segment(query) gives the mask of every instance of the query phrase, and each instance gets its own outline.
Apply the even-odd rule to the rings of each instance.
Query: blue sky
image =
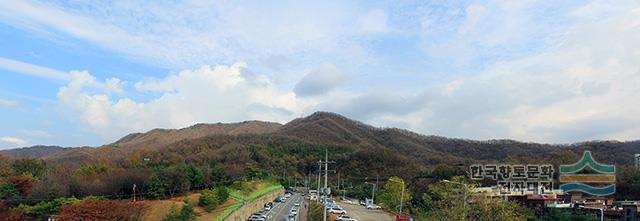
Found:
[[[129,133],[146,131],[153,128],[179,128],[202,122],[233,122],[256,119],[283,123],[319,110],[333,111],[376,126],[405,128],[426,134],[475,139],[511,139],[550,143],[564,143],[591,140],[636,140],[640,131],[640,44],[640,4],[636,1],[616,1],[615,5],[604,1],[392,1],[324,1],[315,3],[298,1],[150,1],[11,1],[0,6],[0,149],[41,144],[71,146],[95,146],[111,142]]]

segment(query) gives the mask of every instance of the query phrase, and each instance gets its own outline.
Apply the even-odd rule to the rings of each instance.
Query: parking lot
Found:
[[[336,203],[342,207],[342,208],[348,211],[348,215],[360,221],[393,221],[394,217],[388,213],[381,210],[370,210],[363,207],[365,206],[348,204],[340,202]]]

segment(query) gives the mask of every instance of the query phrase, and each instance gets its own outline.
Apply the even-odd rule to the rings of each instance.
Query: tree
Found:
[[[13,169],[16,175],[30,175],[34,177],[40,178],[43,175],[46,168],[44,161],[35,159],[26,158],[24,159],[19,159],[14,161],[11,166]]]
[[[218,165],[217,165],[212,169],[211,173],[211,177],[213,185],[214,186],[220,186],[227,185],[228,183],[228,176],[226,172],[222,166]]]
[[[28,196],[33,188],[36,184],[39,181],[33,177],[29,175],[25,176],[12,176],[6,179],[15,186],[15,188],[20,194],[23,198]]]
[[[186,164],[184,168],[185,172],[190,184],[190,187],[193,188],[201,187],[204,183],[204,177],[202,171],[198,167],[193,164]]]
[[[164,197],[165,195],[167,185],[159,176],[155,175],[154,175],[152,176],[151,176],[148,182],[148,189],[147,193],[150,198],[154,199],[158,199]]]
[[[7,206],[11,207],[16,205],[20,202],[17,201],[21,198],[18,191],[15,187],[15,185],[11,183],[1,182],[0,185],[0,200],[6,202]]]
[[[425,202],[420,211],[419,217],[424,220],[433,220],[435,216],[440,220],[450,220],[455,221],[459,220],[498,221],[508,221],[512,220],[517,221],[522,221],[527,220],[534,215],[531,211],[514,202],[505,202],[500,199],[487,197],[482,194],[475,194],[473,190],[475,188],[475,184],[467,182],[464,177],[458,176],[453,176],[451,182],[439,182],[429,185],[427,193],[423,195],[423,201]]]
[[[411,198],[411,194],[408,190],[402,178],[397,177],[393,176],[395,177],[390,177],[388,182],[384,186],[377,200],[382,203],[384,207],[390,210],[394,211],[398,211],[402,201],[403,206],[407,204]]]

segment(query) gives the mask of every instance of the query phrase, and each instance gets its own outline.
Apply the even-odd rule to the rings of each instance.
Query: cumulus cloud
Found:
[[[28,144],[28,142],[24,140],[18,138],[12,137],[0,137],[0,142],[7,143],[17,146],[24,146]]]
[[[586,22],[570,29],[563,44],[522,58],[500,62],[491,66],[481,74],[457,79],[447,84],[431,89],[428,93],[434,94],[434,99],[420,115],[424,117],[423,122],[418,128],[422,131],[444,135],[486,139],[504,137],[530,141],[551,142],[567,142],[596,139],[611,139],[630,140],[639,138],[636,132],[640,130],[640,117],[636,114],[640,109],[640,69],[638,49],[640,45],[636,39],[640,38],[640,11],[621,7],[614,11],[616,15],[592,21],[593,15],[601,13],[593,7],[586,6],[576,11],[575,18]]]
[[[325,64],[305,75],[296,85],[294,89],[296,95],[303,97],[308,96],[314,96],[326,94],[335,88],[341,83],[346,80],[346,75],[340,70],[332,64]]]
[[[252,78],[247,77],[247,66],[243,63],[236,63],[230,66],[219,65],[214,67],[206,66],[191,70],[185,70],[161,79],[149,79],[133,84],[137,93],[148,93],[156,98],[144,101],[139,101],[107,93],[113,90],[112,83],[98,81],[93,76],[86,72],[72,72],[73,79],[65,86],[59,89],[57,96],[61,105],[65,108],[73,110],[71,115],[95,132],[105,138],[113,140],[127,133],[135,131],[143,131],[158,127],[165,128],[176,128],[188,126],[200,122],[234,122],[253,119],[283,122],[292,118],[294,113],[299,113],[303,104],[297,101],[294,93],[278,90],[271,81],[264,76],[254,74]],[[115,79],[110,82],[121,82]]]

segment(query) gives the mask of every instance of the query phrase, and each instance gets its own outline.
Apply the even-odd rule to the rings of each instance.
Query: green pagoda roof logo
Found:
[[[580,161],[569,165],[560,165],[560,182],[564,184],[560,185],[561,190],[565,192],[580,192],[597,196],[612,195],[615,191],[615,166],[598,163],[592,156],[590,151],[585,151]]]

